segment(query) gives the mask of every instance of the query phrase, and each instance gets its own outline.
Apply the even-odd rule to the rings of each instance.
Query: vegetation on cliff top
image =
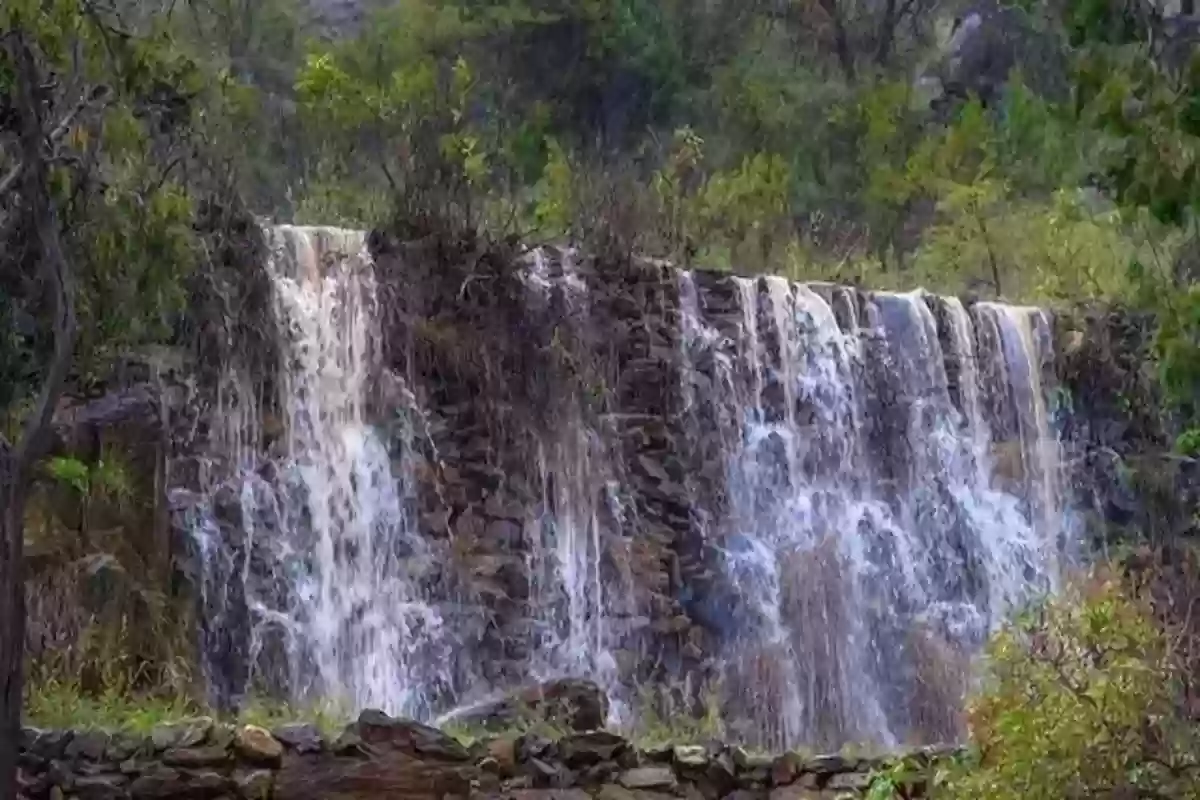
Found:
[[[0,743],[14,742],[22,694],[25,542],[41,557],[34,585],[61,589],[64,609],[82,609],[98,575],[129,602],[102,619],[76,613],[61,628],[81,645],[59,664],[41,657],[30,665],[42,689],[71,674],[83,694],[189,686],[186,646],[163,634],[178,629],[160,546],[88,527],[78,508],[139,502],[137,489],[121,491],[116,454],[53,462],[51,416],[66,388],[85,393],[131,351],[191,336],[179,313],[213,282],[228,240],[251,212],[282,220],[389,226],[410,237],[462,228],[537,240],[563,237],[620,256],[634,249],[691,263],[883,286],[907,286],[1064,304],[1098,297],[1155,311],[1158,366],[1181,449],[1193,453],[1200,374],[1200,292],[1195,281],[1200,69],[1176,56],[1190,41],[1148,3],[1107,4],[1073,0],[968,9],[949,0],[689,3],[655,0],[395,2],[347,37],[329,41],[297,2],[10,0],[0,8],[0,536]],[[1152,633],[1106,590],[1041,625],[1066,658],[1112,644],[1115,654],[1102,663],[1045,661],[1026,627],[996,643],[997,687],[976,710],[983,760],[965,784],[984,797],[1009,780],[1069,793],[1063,774],[1081,765],[1068,753],[1035,770],[1026,757],[1037,740],[1011,742],[1007,736],[1056,732],[1055,743],[1095,746],[1086,771],[1111,788],[1134,767],[1132,734],[1091,708],[1121,688],[1112,719],[1149,709],[1165,720],[1167,697],[1143,670],[1166,670]],[[1179,767],[1173,738],[1150,730],[1136,782]],[[1054,728],[1004,709],[1030,686],[1063,715]],[[979,36],[969,24],[946,36],[954,15],[974,9],[988,18]],[[11,796],[13,752],[0,744],[0,799]],[[994,18],[1012,22],[1033,46],[1018,49],[992,27]],[[912,75],[941,76],[941,95],[933,99]],[[1011,64],[999,80],[971,65]],[[1136,641],[1143,651],[1136,664],[1119,654]],[[1070,683],[1054,684],[1051,669],[1069,669]],[[33,651],[53,653],[53,635]]]

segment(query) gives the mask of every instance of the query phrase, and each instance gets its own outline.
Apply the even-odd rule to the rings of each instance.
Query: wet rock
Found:
[[[808,788],[797,786],[787,786],[785,787],[778,787],[771,790],[769,796],[769,800],[832,800],[837,796],[824,793],[816,789]]]
[[[517,758],[516,741],[507,737],[502,737],[487,742],[486,747],[487,758],[491,759],[494,764],[494,771],[498,774],[507,777],[515,774],[517,765]]]
[[[102,731],[85,731],[74,736],[65,748],[65,757],[70,758],[81,758],[93,761],[99,761],[103,759],[111,738],[109,734]]]
[[[130,793],[134,800],[156,800],[177,797],[181,792],[182,784],[180,770],[163,767],[157,767],[150,770],[133,780],[130,786]]]
[[[273,729],[272,735],[286,747],[300,754],[317,753],[323,749],[323,738],[319,730],[311,724],[297,723],[283,725]]]
[[[729,751],[733,761],[739,771],[755,771],[760,769],[772,767],[775,760],[773,756],[767,754],[751,752],[740,746],[736,746]]]
[[[69,791],[73,788],[76,776],[67,763],[55,760],[50,762],[47,774],[52,783]]]
[[[150,749],[149,741],[141,737],[128,734],[119,734],[112,737],[106,749],[104,760],[111,762],[122,762],[127,760],[142,751]]]
[[[93,776],[81,777],[76,780],[73,789],[73,794],[81,800],[114,800],[126,797],[126,787],[129,781],[125,776],[117,774],[104,774]]]
[[[435,728],[411,720],[394,718],[379,710],[367,710],[362,712],[355,726],[356,732],[369,747],[385,747],[412,754],[430,758],[456,762],[470,761],[470,754],[464,746],[452,737]]]
[[[479,774],[474,768],[442,761],[424,761],[394,750],[387,750],[369,758],[348,759],[326,754],[292,760],[276,775],[274,800],[367,800],[371,798],[404,798],[408,800],[442,800],[447,797],[462,798],[469,796],[472,782]]]
[[[170,767],[196,768],[216,766],[226,763],[229,759],[229,752],[223,747],[205,746],[207,747],[183,748],[176,748],[166,751],[162,757],[162,763]]]
[[[206,717],[198,718],[156,726],[151,733],[151,740],[153,747],[157,750],[191,747],[198,745],[205,741],[213,727],[213,719]]]
[[[233,744],[236,737],[237,729],[236,725],[226,724],[219,724],[214,725],[205,741],[210,746],[220,748],[229,749]]]
[[[673,748],[673,759],[676,764],[683,767],[700,768],[707,766],[709,759],[707,750],[705,747],[697,745],[680,745]]]
[[[830,754],[813,757],[805,761],[803,765],[803,771],[823,776],[856,771],[860,765],[860,761],[838,754]]]
[[[238,796],[244,800],[267,800],[271,799],[274,782],[274,773],[268,770],[236,771],[233,776],[233,781],[237,789]]]
[[[363,758],[371,755],[371,750],[357,733],[353,730],[347,728],[334,742],[331,747],[332,752],[338,756],[352,758]]]
[[[803,758],[795,752],[787,752],[775,758],[771,766],[770,779],[773,786],[783,786],[793,784],[803,769]]]
[[[19,747],[23,750],[29,751],[34,749],[39,736],[43,734],[42,730],[24,725],[21,729],[19,741]]]
[[[573,772],[562,764],[533,758],[527,765],[527,769],[534,779],[535,785],[543,787],[560,788],[569,788],[575,781]]]
[[[529,733],[517,738],[515,745],[517,763],[523,763],[543,756],[551,750],[554,744],[551,740],[537,734]]]
[[[230,779],[219,773],[209,770],[184,773],[183,786],[176,796],[203,800],[207,798],[218,798],[230,791],[232,787],[232,783]]]
[[[621,765],[611,762],[602,762],[582,769],[578,773],[576,783],[585,786],[593,786],[614,781],[622,770]]]
[[[860,771],[835,774],[829,777],[823,788],[827,790],[836,792],[845,791],[866,791],[870,786],[872,781],[870,772]]]
[[[575,768],[592,765],[604,761],[614,761],[629,745],[623,737],[607,731],[598,730],[565,737],[558,742],[558,753],[563,762],[570,767]]]
[[[68,745],[74,737],[73,731],[38,731],[35,735],[32,749],[39,756],[45,759],[51,759],[62,758],[65,754]]]
[[[674,771],[668,767],[658,766],[650,766],[627,770],[620,775],[619,780],[620,785],[630,790],[647,789],[673,789],[677,783]]]
[[[278,764],[283,754],[283,746],[266,730],[260,727],[252,725],[245,725],[237,731],[234,742],[234,746],[239,756],[246,760],[256,764],[271,765]]]
[[[539,789],[523,788],[498,793],[487,796],[485,800],[592,800],[591,796],[586,791],[576,788],[563,789],[559,788],[543,788]]]

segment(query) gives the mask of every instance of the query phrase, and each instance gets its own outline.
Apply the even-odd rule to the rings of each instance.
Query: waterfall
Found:
[[[615,722],[629,721],[639,681],[664,681],[677,693],[716,692],[730,737],[770,749],[958,738],[965,663],[1015,607],[1056,588],[1073,538],[1064,509],[1065,480],[1046,398],[1055,391],[1050,316],[1039,309],[937,297],[671,269],[598,276],[574,262],[574,253],[533,251],[508,272],[475,274],[438,299],[437,335],[467,351],[467,370],[406,357],[414,332],[382,346],[408,308],[381,316],[381,278],[361,231],[279,225],[267,230],[271,347],[278,367],[270,382],[231,362],[211,388],[186,528],[194,551],[204,670],[215,700],[225,704],[264,691],[295,701],[373,707],[430,721],[482,703],[522,682],[567,676],[592,678],[611,693]],[[450,327],[487,320],[487,335],[469,340]],[[489,340],[514,324],[513,343]]]
[[[861,329],[853,306],[845,307],[844,327],[818,287],[792,284],[780,278],[740,279],[718,290],[740,305],[740,316],[722,313],[718,322],[705,322],[703,296],[690,273],[680,275],[684,336],[692,351],[715,348],[712,402],[733,428],[718,435],[729,488],[728,508],[710,531],[740,603],[739,623],[730,634],[725,663],[744,737],[770,747],[871,741],[895,745],[914,716],[913,685],[921,681],[911,637],[931,635],[968,650],[975,649],[1011,608],[1051,586],[1058,572],[1056,557],[1061,514],[1054,443],[1048,428],[1034,311],[991,304],[976,305],[974,320],[959,302],[916,293],[875,293]],[[992,450],[1010,437],[1017,443],[1026,476],[1019,490],[993,482]],[[976,348],[976,319],[991,327],[987,348]],[[986,415],[981,396],[993,396],[995,417],[1009,422],[1004,429]]]
[[[534,585],[536,624],[543,633],[536,646],[531,672],[539,678],[586,674],[613,694],[616,689],[610,630],[611,604],[601,565],[607,541],[616,534],[612,529],[620,516],[613,465],[602,436],[580,410],[579,398],[570,393],[555,399],[563,417],[548,421],[539,432],[535,473],[542,492],[536,539],[529,544],[529,567]],[[534,252],[522,276],[528,291],[527,307],[536,314],[553,308],[578,340],[587,339],[588,299],[586,284],[575,274],[569,257],[558,274],[551,274],[540,251]]]
[[[212,441],[217,453],[233,454],[233,469],[210,481],[211,506],[191,525],[210,579],[203,583],[237,595],[243,627],[245,669],[239,686],[223,687],[236,695],[254,690],[254,669],[280,672],[260,678],[282,685],[293,701],[331,702],[349,708],[377,707],[397,713],[427,715],[435,690],[446,681],[450,649],[438,610],[422,595],[421,580],[430,556],[413,519],[411,459],[390,450],[366,412],[368,393],[378,365],[375,288],[371,261],[362,232],[282,225],[267,232],[271,254],[266,268],[273,290],[279,369],[277,434],[265,449],[258,425],[264,410],[248,397],[246,376],[235,373],[222,382],[213,416],[218,430]],[[208,626],[218,638],[226,616],[240,614],[233,597],[221,596],[212,606],[219,611]],[[219,510],[236,498],[236,510]]]

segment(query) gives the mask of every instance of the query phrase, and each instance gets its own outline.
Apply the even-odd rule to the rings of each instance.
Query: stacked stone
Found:
[[[21,796],[30,800],[158,800],[162,798],[195,798],[199,800],[362,800],[382,798],[413,800],[658,800],[689,797],[698,800],[830,800],[863,796],[876,774],[901,757],[911,766],[928,766],[952,752],[927,748],[887,758],[870,759],[836,755],[809,757],[793,752],[772,756],[724,745],[672,745],[640,749],[620,735],[604,730],[580,730],[552,739],[533,733],[500,735],[466,745],[434,728],[369,709],[335,738],[324,738],[312,725],[284,725],[271,732],[255,726],[230,727],[203,718],[158,728],[146,737],[87,732],[25,730],[21,751]],[[913,776],[906,796],[922,797],[925,777],[919,769],[906,771]],[[594,723],[594,714],[574,718],[580,724]]]

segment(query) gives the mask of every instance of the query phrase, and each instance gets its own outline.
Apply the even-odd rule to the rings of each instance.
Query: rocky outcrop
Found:
[[[825,800],[863,796],[877,773],[902,758],[917,769],[908,796],[922,796],[922,770],[949,752],[928,748],[885,758],[862,758],[843,755],[808,757],[792,752],[773,757],[723,745],[681,745],[641,749],[620,736],[601,730],[578,732],[552,741],[535,733],[503,735],[465,745],[437,729],[367,710],[336,738],[324,738],[315,728],[291,724],[271,732],[252,726],[234,728],[205,718],[157,728],[145,737],[89,731],[24,730],[20,758],[21,796],[30,800],[156,800],[166,798],[269,800],[362,800],[382,798],[413,800],[661,800],[676,797],[709,800]]]
[[[1151,543],[1175,542],[1196,535],[1194,510],[1200,503],[1200,461],[1172,452],[1178,431],[1162,394],[1153,351],[1156,322],[1151,315],[1121,308],[1089,308],[1056,317],[1058,383],[1062,390],[1056,406],[1060,434],[1074,480],[1073,505],[1097,549],[1120,542]]]

